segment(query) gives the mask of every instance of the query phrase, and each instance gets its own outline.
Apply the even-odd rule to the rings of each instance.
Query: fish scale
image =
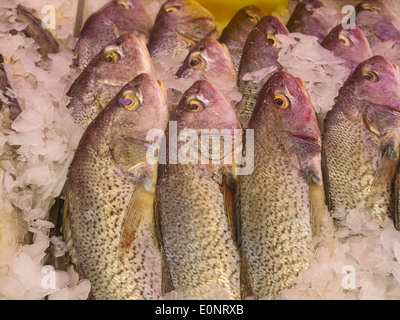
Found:
[[[244,252],[252,289],[255,295],[260,298],[270,295],[276,295],[291,284],[301,269],[308,267],[311,236],[310,224],[308,187],[298,170],[294,170],[292,166],[282,157],[280,149],[270,147],[265,148],[263,139],[255,142],[255,167],[253,175],[240,177],[240,181],[241,245]],[[272,132],[258,132],[259,135],[271,136]]]
[[[104,160],[99,163],[94,152],[88,150],[88,154],[81,154],[84,159],[84,165],[76,172],[72,169],[69,180],[70,184],[69,188],[76,190],[76,193],[68,192],[69,202],[75,201],[80,204],[78,212],[71,212],[71,228],[81,232],[75,232],[73,238],[74,246],[79,248],[79,252],[76,257],[80,264],[85,275],[90,279],[102,279],[98,281],[92,281],[92,289],[96,294],[96,299],[108,299],[112,298],[125,299],[150,299],[161,297],[152,291],[147,293],[132,295],[131,290],[136,292],[139,281],[145,288],[161,287],[161,271],[156,262],[161,259],[155,239],[148,240],[148,235],[155,231],[151,229],[151,221],[144,221],[139,228],[140,232],[130,252],[124,260],[120,261],[118,257],[120,235],[124,216],[118,213],[126,211],[130,197],[135,191],[136,176],[129,177],[119,174],[115,174],[115,170],[103,169],[112,167],[112,162]],[[146,270],[152,270],[160,276],[151,278],[149,283],[143,275]],[[113,185],[113,190],[101,187],[105,179]],[[135,246],[145,246],[141,251],[141,255],[136,254]],[[79,188],[74,189],[73,181],[79,181]],[[95,256],[101,256],[103,259],[93,260]],[[88,237],[97,241],[88,241]],[[82,218],[77,218],[78,213]],[[84,181],[92,181],[85,184]]]
[[[71,166],[64,209],[63,235],[68,246],[74,262],[82,276],[90,280],[92,287],[92,292],[95,299],[121,299],[150,300],[162,298],[162,271],[163,259],[159,234],[154,212],[155,188],[157,177],[157,164],[149,164],[146,160],[147,146],[146,137],[149,130],[156,129],[164,131],[168,121],[168,110],[165,91],[163,85],[147,74],[141,74],[122,88],[120,92],[89,126],[82,137]]]
[[[239,257],[230,232],[224,210],[224,200],[219,188],[219,184],[208,176],[204,176],[204,171],[195,165],[181,165],[177,165],[164,167],[164,171],[160,176],[158,189],[163,191],[158,193],[159,207],[164,245],[171,274],[172,280],[177,290],[185,292],[185,288],[191,287],[196,288],[186,293],[193,298],[200,298],[216,281],[227,289],[231,299],[237,299],[239,291]]]
[[[365,127],[360,121],[351,121],[339,110],[333,110],[327,119],[326,126],[326,130],[324,134],[324,146],[327,168],[329,175],[329,186],[332,209],[337,209],[340,205],[344,205],[347,209],[354,209],[359,205],[365,204],[370,192],[375,173],[382,158],[382,152]],[[390,187],[385,191],[373,208],[373,215],[382,219],[386,216],[390,206]],[[348,159],[353,159],[353,161],[348,161]]]

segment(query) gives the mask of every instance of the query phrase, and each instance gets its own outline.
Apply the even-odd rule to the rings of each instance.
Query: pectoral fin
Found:
[[[171,277],[171,276],[167,260],[164,250],[162,234],[161,229],[161,222],[158,209],[158,202],[155,198],[154,207],[155,232],[156,238],[156,239],[160,253],[162,256],[162,294],[164,295],[174,290],[175,290]]]
[[[324,187],[322,183],[311,183],[309,186],[310,211],[310,215],[312,234],[314,236],[320,236],[321,232],[323,216],[325,212],[325,192]]]
[[[228,176],[224,175],[223,179],[222,184],[220,187],[220,191],[223,196],[224,202],[225,213],[226,215],[228,226],[235,244],[237,244],[236,234],[235,223],[234,204],[235,194],[235,190],[229,184],[227,181]]]
[[[392,215],[393,223],[394,221],[394,226],[396,230],[400,231],[400,172],[398,169],[394,182],[394,209]]]
[[[153,217],[153,210],[154,192],[146,190],[145,186],[146,180],[146,176],[142,176],[140,181],[131,197],[130,201],[126,210],[122,224],[121,235],[119,246],[119,257],[122,261],[131,248],[133,242],[137,237],[141,221],[145,218],[149,217]]]
[[[372,208],[376,203],[382,195],[382,194],[388,190],[390,190],[390,186],[394,177],[399,159],[398,152],[391,147],[388,147],[382,158],[378,168],[375,174],[374,178],[369,195],[366,200],[366,205]]]

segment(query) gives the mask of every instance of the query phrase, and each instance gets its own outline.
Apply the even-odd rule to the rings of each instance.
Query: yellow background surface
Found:
[[[230,20],[239,9],[245,6],[252,4],[256,5],[260,7],[268,14],[269,14],[276,10],[279,6],[283,6],[288,7],[289,0],[196,0],[206,8],[216,17],[216,22],[223,23]]]

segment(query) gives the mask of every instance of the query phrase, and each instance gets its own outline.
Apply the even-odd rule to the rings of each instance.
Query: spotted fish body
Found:
[[[71,166],[64,212],[63,234],[70,249],[71,255],[85,277],[90,280],[94,299],[159,299],[162,294],[162,261],[154,216],[154,195],[157,176],[157,165],[151,165],[146,159],[147,148],[153,143],[145,141],[149,130],[154,129],[165,130],[168,120],[168,111],[164,89],[148,74],[142,74],[127,84],[88,128],[82,138]],[[135,102],[135,109],[125,108],[130,100]]]
[[[194,45],[206,36],[215,36],[217,32],[214,20],[214,16],[197,2],[193,0],[169,0],[162,5],[158,14],[152,31],[149,38],[148,47],[151,57],[162,55],[176,55]]]
[[[253,5],[249,5],[244,7],[238,11],[229,23],[224,29],[219,40],[222,43],[226,45],[231,55],[236,71],[238,72],[244,46],[247,38],[249,34],[252,30],[265,14],[263,10],[257,6]]]
[[[67,94],[71,97],[71,101],[68,106],[72,111],[75,122],[81,124],[85,129],[107,105],[122,88],[128,82],[140,74],[145,73],[152,73],[153,69],[151,60],[145,43],[132,34],[125,34],[108,44],[89,64],[75,81]]]
[[[203,299],[215,285],[220,286],[226,290],[228,299],[240,299],[240,262],[233,234],[233,221],[231,213],[227,208],[226,203],[233,199],[230,190],[234,187],[231,169],[231,165],[225,164],[220,165],[184,164],[179,160],[178,164],[160,165],[157,189],[158,205],[164,248],[170,272],[173,287],[187,299]],[[179,135],[186,128],[195,130],[199,134],[201,129],[233,130],[240,128],[233,109],[222,94],[212,85],[205,81],[198,81],[184,94],[177,111],[177,127]],[[194,112],[188,108],[193,101],[199,101],[203,109],[199,112]],[[200,151],[195,157],[203,155]]]
[[[22,111],[17,99],[13,97],[10,93],[11,87],[7,75],[4,64],[4,58],[0,53],[0,94],[5,100],[0,100],[0,111],[1,109],[3,114],[5,111],[8,115],[7,117],[11,121],[15,120]],[[2,124],[4,125],[5,120]]]
[[[256,103],[258,93],[270,76],[283,67],[277,62],[279,50],[277,47],[278,41],[275,36],[278,34],[288,34],[288,31],[279,19],[271,16],[265,16],[260,21],[252,30],[247,39],[244,47],[238,75],[238,83],[239,89],[243,96],[242,99],[236,107],[241,119],[241,123],[245,126],[250,119]],[[247,79],[246,75],[258,72],[263,69],[266,69],[265,73],[258,79]]]
[[[324,199],[314,199],[310,189],[316,186],[322,187],[321,158],[321,136],[313,109],[302,82],[285,72],[277,72],[270,78],[262,89],[248,129],[254,129],[254,170],[252,174],[239,176],[239,189],[237,193],[236,208],[238,223],[238,235],[243,264],[242,283],[245,287],[249,287],[244,293],[253,293],[256,298],[276,296],[283,290],[290,287],[301,270],[308,267],[310,260],[310,244],[312,233],[312,208],[317,200],[324,202]]]
[[[381,56],[376,56],[360,64],[341,89],[334,108],[327,114],[324,136],[324,145],[323,149],[326,165],[326,177],[330,207],[334,210],[342,206],[352,210],[361,205],[373,207],[373,214],[379,222],[386,219],[391,211],[391,194],[394,171],[398,162],[400,107],[400,78],[397,67]]]
[[[98,53],[107,45],[125,33],[131,33],[146,42],[148,40],[152,26],[150,18],[139,0],[114,0],[109,2],[88,18],[83,27],[76,46],[75,51],[78,55],[78,65],[82,71]]]
[[[345,60],[345,65],[353,72],[360,63],[372,57],[373,55],[367,39],[359,27],[356,26],[354,29],[344,29],[342,25],[340,24],[333,29],[324,39],[321,43],[321,46],[328,50],[332,51],[336,56],[341,58]]]

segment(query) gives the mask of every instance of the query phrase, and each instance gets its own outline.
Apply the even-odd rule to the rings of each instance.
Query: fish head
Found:
[[[248,35],[258,22],[265,16],[265,12],[257,6],[253,5],[249,5],[242,8],[237,12],[228,25],[224,30],[221,35],[220,41],[224,42],[231,38],[230,41],[245,41]]]
[[[321,156],[321,134],[315,113],[308,94],[305,88],[303,81],[286,72],[279,71],[273,74],[261,90],[255,110],[249,124],[249,128],[254,128],[256,131],[268,125],[269,127],[268,131],[262,131],[277,137],[270,143],[276,143],[276,147],[280,147],[283,155],[292,165],[301,170],[307,179],[311,179],[316,182],[320,182],[322,177],[320,164]]]
[[[155,28],[152,33],[154,35],[160,34],[165,35],[177,35],[187,40],[188,43],[192,42],[196,43],[206,36],[216,33],[216,26],[214,21],[214,17],[209,11],[193,0],[167,0],[162,6],[158,14],[154,27]]]
[[[393,64],[385,58],[381,56],[375,56],[360,64],[344,85],[339,94],[338,101],[344,114],[351,119],[361,119],[368,130],[375,139],[375,141],[392,140],[393,136],[399,135],[400,121],[400,80],[399,67]],[[396,139],[400,139],[399,137],[393,137]]]
[[[196,154],[190,155],[193,156],[203,158],[207,160],[214,159],[212,160],[232,159],[232,157],[227,158],[227,154],[232,155],[232,146],[236,147],[240,133],[234,129],[241,129],[234,110],[234,109],[221,92],[213,85],[209,82],[204,80],[199,80],[192,85],[184,94],[178,106],[177,113],[177,128],[180,135],[185,132],[191,136],[195,135],[197,137]],[[232,143],[230,148],[226,149],[224,143],[229,140]],[[213,143],[216,138],[222,145]],[[224,164],[231,165],[232,163],[225,163]]]
[[[209,79],[215,77],[224,77],[236,79],[236,72],[231,57],[227,48],[225,45],[210,37],[206,37],[199,42],[195,46],[190,49],[189,53],[180,69],[178,71],[176,75],[180,78]]]
[[[386,5],[383,1],[379,0],[365,0],[361,2],[355,7],[357,15],[361,14],[365,15],[376,16],[381,15],[381,17],[395,17],[395,15]]]
[[[279,42],[276,36],[278,34],[282,34],[286,35],[289,33],[287,29],[278,18],[271,16],[265,16],[260,21],[253,29],[250,33],[246,41],[243,52],[239,73],[243,75],[246,73],[256,71],[266,67],[276,66],[277,68],[281,67],[277,61],[279,50],[278,46]]]
[[[125,85],[122,89],[107,106],[88,127],[80,143],[90,145],[90,148],[94,149],[100,157],[110,157],[117,167],[125,171],[131,171],[140,165],[147,164],[147,150],[154,144],[154,140],[149,142],[149,133],[155,130],[164,132],[167,126],[169,118],[169,112],[167,102],[165,89],[161,81],[156,81],[150,74],[141,74]]]
[[[357,25],[355,28],[345,29],[343,28],[342,23],[333,29],[324,39],[321,43],[321,46],[328,50],[332,51],[335,55],[345,60],[348,67],[353,71],[358,65],[360,63],[372,57],[373,55],[369,44],[367,39],[361,29]]]

